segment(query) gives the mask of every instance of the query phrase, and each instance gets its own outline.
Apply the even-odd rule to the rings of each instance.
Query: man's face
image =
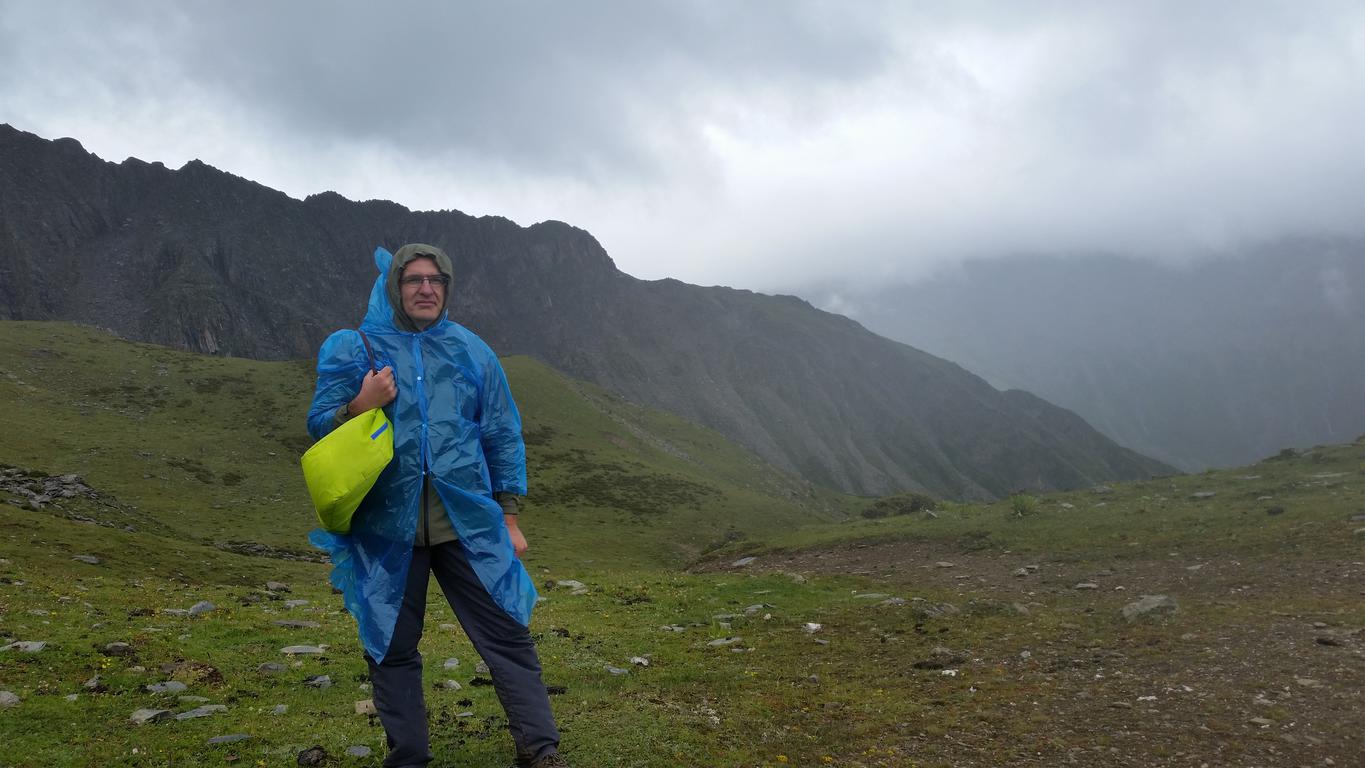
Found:
[[[418,257],[405,266],[399,282],[403,308],[407,315],[419,326],[426,327],[437,320],[444,306],[447,286],[443,284],[446,279],[432,259],[424,257]]]

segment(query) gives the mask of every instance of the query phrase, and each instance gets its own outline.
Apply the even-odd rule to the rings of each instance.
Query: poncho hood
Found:
[[[429,258],[433,260],[440,272],[450,280],[452,286],[454,277],[452,263],[447,254],[441,249],[432,245],[421,243],[410,243],[399,248],[397,252],[390,257],[391,263],[386,267],[380,263],[380,255],[376,252],[376,264],[385,276],[384,280],[387,302],[392,312],[392,322],[395,327],[408,332],[416,332],[426,329],[417,324],[403,309],[399,279],[407,265],[417,258]],[[437,320],[432,325],[440,322],[445,319],[449,306],[450,287],[448,286],[443,297],[444,302]]]

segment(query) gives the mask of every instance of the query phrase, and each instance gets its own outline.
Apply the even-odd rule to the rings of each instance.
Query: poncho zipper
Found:
[[[422,499],[422,546],[430,546],[428,489],[429,479],[429,447],[428,416],[426,406],[423,358],[421,352],[421,344],[419,338],[414,335],[412,339],[414,360],[417,366],[417,394],[422,421],[422,485],[421,489]]]

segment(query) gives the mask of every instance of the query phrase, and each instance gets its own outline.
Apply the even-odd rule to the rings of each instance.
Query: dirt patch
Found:
[[[899,650],[883,651],[888,681],[909,696],[939,695],[943,707],[966,707],[951,722],[974,721],[984,727],[915,730],[914,723],[888,738],[885,757],[864,765],[1042,766],[1049,765],[1365,766],[1365,562],[1317,561],[1295,557],[1247,558],[1174,554],[1158,559],[1058,560],[995,552],[966,552],[923,542],[844,544],[802,552],[762,555],[741,569],[726,562],[703,565],[698,569],[850,576],[868,580],[866,589],[912,601],[895,610],[916,611],[915,597],[956,606],[962,613],[916,622]],[[1119,609],[1146,594],[1168,594],[1180,605],[1175,615],[1129,623]],[[963,688],[956,699],[941,694],[944,684],[933,677],[950,672]],[[926,646],[951,639],[959,643],[944,656],[926,653]],[[990,722],[1012,730],[993,733]]]

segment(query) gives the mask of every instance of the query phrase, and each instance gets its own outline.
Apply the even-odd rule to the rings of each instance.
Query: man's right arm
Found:
[[[361,388],[363,374],[366,369],[357,353],[364,355],[358,333],[352,330],[342,330],[332,334],[323,343],[318,354],[316,387],[307,418],[308,433],[316,440],[322,438],[338,425],[336,416],[339,409],[353,400]]]

